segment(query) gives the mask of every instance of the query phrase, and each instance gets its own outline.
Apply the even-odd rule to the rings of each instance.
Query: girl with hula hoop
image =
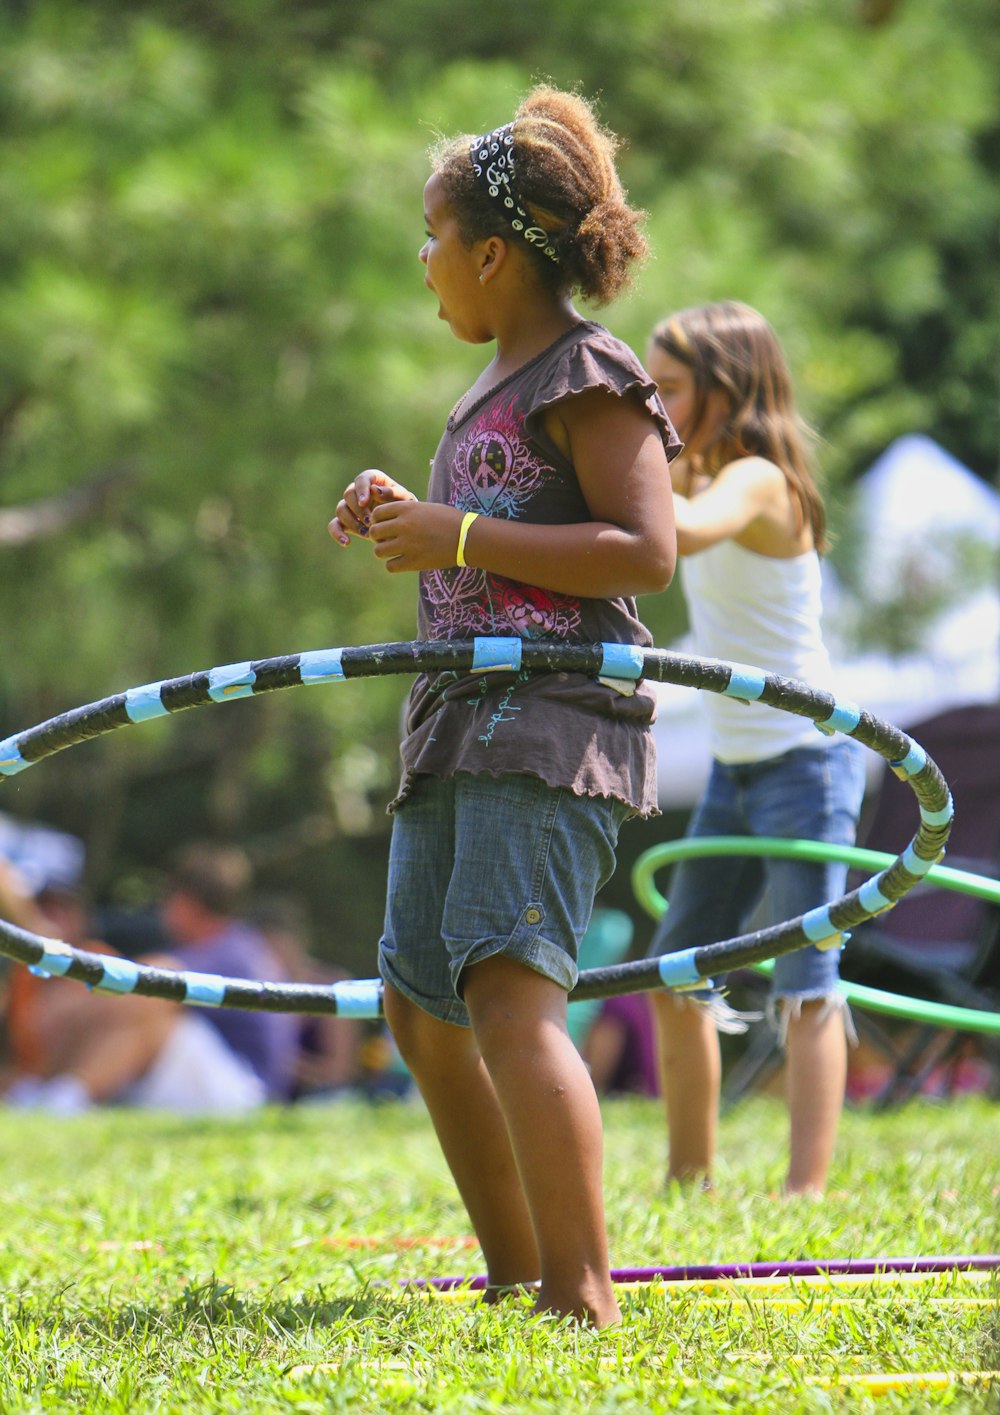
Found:
[[[605,1326],[619,1318],[610,1278],[603,1208],[600,1111],[590,1077],[566,1030],[566,995],[577,979],[577,952],[598,888],[611,875],[621,822],[656,810],[652,693],[634,678],[504,672],[502,657],[463,673],[421,675],[411,691],[402,750],[403,778],[394,803],[386,917],[380,952],[386,1016],[402,1055],[420,1089],[489,1266],[487,1299],[537,1286],[535,1308]],[[674,571],[675,543],[668,461],[681,447],[651,380],[632,351],[572,306],[575,292],[601,303],[619,293],[646,247],[614,167],[615,142],[583,98],[540,85],[521,102],[512,122],[482,136],[438,144],[424,193],[423,277],[453,335],[472,344],[496,343],[493,357],[448,418],[423,501],[382,470],[365,470],[346,488],[329,530],[339,543],[365,536],[388,573],[418,572],[421,639],[520,638],[650,646],[633,597],[665,589]]]

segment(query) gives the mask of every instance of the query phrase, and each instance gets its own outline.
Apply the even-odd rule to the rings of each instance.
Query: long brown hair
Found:
[[[816,550],[822,552],[829,548],[825,511],[807,447],[814,435],[796,411],[791,379],[784,353],[772,328],[759,312],[737,301],[722,301],[679,311],[658,324],[651,335],[655,345],[692,371],[695,391],[694,426],[704,417],[708,395],[714,388],[724,392],[729,412],[701,456],[708,474],[740,456],[757,455],[772,461],[784,474],[804,522],[810,525]]]

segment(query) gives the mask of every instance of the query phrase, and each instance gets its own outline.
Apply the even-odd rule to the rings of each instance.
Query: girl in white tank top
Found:
[[[698,655],[760,667],[819,687],[830,686],[830,666],[820,630],[820,554],[826,547],[824,509],[807,458],[808,433],[795,411],[790,378],[779,343],[765,319],[744,305],[726,302],[680,312],[656,326],[646,362],[686,450],[671,466],[682,580]],[[846,833],[853,839],[863,786],[854,743],[822,738],[811,722],[756,703],[747,705],[706,693],[715,762],[706,795],[692,819],[691,833],[767,835],[762,808],[754,804],[751,778],[767,777],[772,821],[777,798],[782,818],[800,825],[782,833],[804,834],[800,767],[803,752],[837,776],[839,808],[823,804],[810,792],[812,829],[828,840]],[[786,1044],[791,1136],[787,1191],[823,1191],[833,1151],[846,1078],[846,1016],[837,984],[837,950],[822,955],[811,949],[789,956],[773,974],[780,1033]],[[711,1181],[721,1069],[716,1023],[724,1014],[719,1000],[664,993],[653,996],[670,1141],[670,1179]],[[671,879],[671,908],[651,949],[659,954],[690,946],[697,934],[733,924],[733,934],[747,926],[717,903],[737,896],[737,873],[747,862],[681,863]],[[801,893],[830,888],[826,881],[796,880]],[[780,895],[772,872],[770,898]]]

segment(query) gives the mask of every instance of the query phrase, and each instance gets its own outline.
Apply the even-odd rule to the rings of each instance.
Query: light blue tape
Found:
[[[699,982],[709,986],[699,973],[695,963],[696,949],[692,948],[663,956],[658,961],[658,970],[662,983],[667,987],[686,987]]]
[[[335,681],[343,681],[345,677],[342,665],[342,648],[304,652],[299,655],[299,667],[300,679],[303,684],[314,684]]]
[[[750,667],[732,664],[732,671],[729,683],[723,691],[723,695],[749,701],[756,701],[763,693],[767,676],[760,670]]]
[[[379,1018],[380,989],[378,982],[367,981],[334,983],[332,990],[337,1002],[337,1016],[364,1018]]]
[[[911,843],[901,855],[902,862],[909,873],[921,877],[927,874],[934,865],[941,857],[941,853],[934,859],[925,859],[916,854]]]
[[[27,768],[31,763],[24,760],[17,745],[15,736],[0,742],[0,774],[7,776],[12,776]]]
[[[92,985],[97,991],[125,994],[133,992],[139,977],[139,968],[135,963],[127,959],[108,957],[102,959],[104,974],[100,981]]]
[[[160,696],[162,682],[157,682],[126,690],[125,696],[125,710],[131,722],[135,723],[167,715],[169,710],[163,705]]]
[[[832,922],[828,905],[823,905],[807,912],[803,917],[801,926],[804,934],[812,943],[818,943],[823,940],[839,934],[839,930]]]
[[[65,976],[73,960],[72,954],[46,950],[38,963],[30,966],[29,971],[40,977]]]
[[[522,640],[518,637],[475,637],[472,671],[504,669],[510,671],[519,671],[521,666]]]
[[[203,973],[182,973],[186,991],[185,1001],[194,1005],[216,1007],[221,1005],[224,999],[226,988],[226,980],[218,975]]]
[[[907,739],[910,744],[909,749],[905,757],[899,760],[890,762],[890,767],[899,778],[904,780],[918,773],[926,764],[926,753],[922,747],[911,739]]]
[[[922,820],[925,824],[934,826],[947,824],[952,819],[954,812],[953,800],[949,792],[947,805],[939,811],[928,811],[921,805],[920,814]]]
[[[606,677],[637,680],[642,676],[644,664],[644,654],[642,649],[634,645],[614,643],[602,643],[603,657],[599,677]]]
[[[826,719],[813,723],[818,730],[828,735],[838,732],[848,734],[858,726],[862,715],[862,709],[851,702],[845,701],[837,701],[830,715]]]
[[[241,663],[221,666],[209,670],[209,697],[216,702],[252,695],[255,678],[255,674],[249,661]]]
[[[892,907],[892,901],[882,894],[878,884],[884,876],[880,874],[867,881],[858,891],[859,902],[869,914],[876,914]]]

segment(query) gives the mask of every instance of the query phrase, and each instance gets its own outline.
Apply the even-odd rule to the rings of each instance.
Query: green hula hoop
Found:
[[[860,847],[801,839],[731,836],[705,836],[664,842],[645,851],[634,863],[631,879],[636,901],[657,922],[669,906],[668,901],[655,885],[654,874],[661,868],[684,859],[744,855],[795,859],[813,862],[839,861],[861,868],[883,868],[893,861],[893,855]],[[1000,1035],[1000,1012],[985,1011],[907,997],[843,980],[839,987],[850,1002],[870,1011],[961,1031]],[[927,882],[1000,905],[1000,883],[971,872],[934,864],[925,876]],[[752,966],[761,973],[773,972],[773,959]]]

